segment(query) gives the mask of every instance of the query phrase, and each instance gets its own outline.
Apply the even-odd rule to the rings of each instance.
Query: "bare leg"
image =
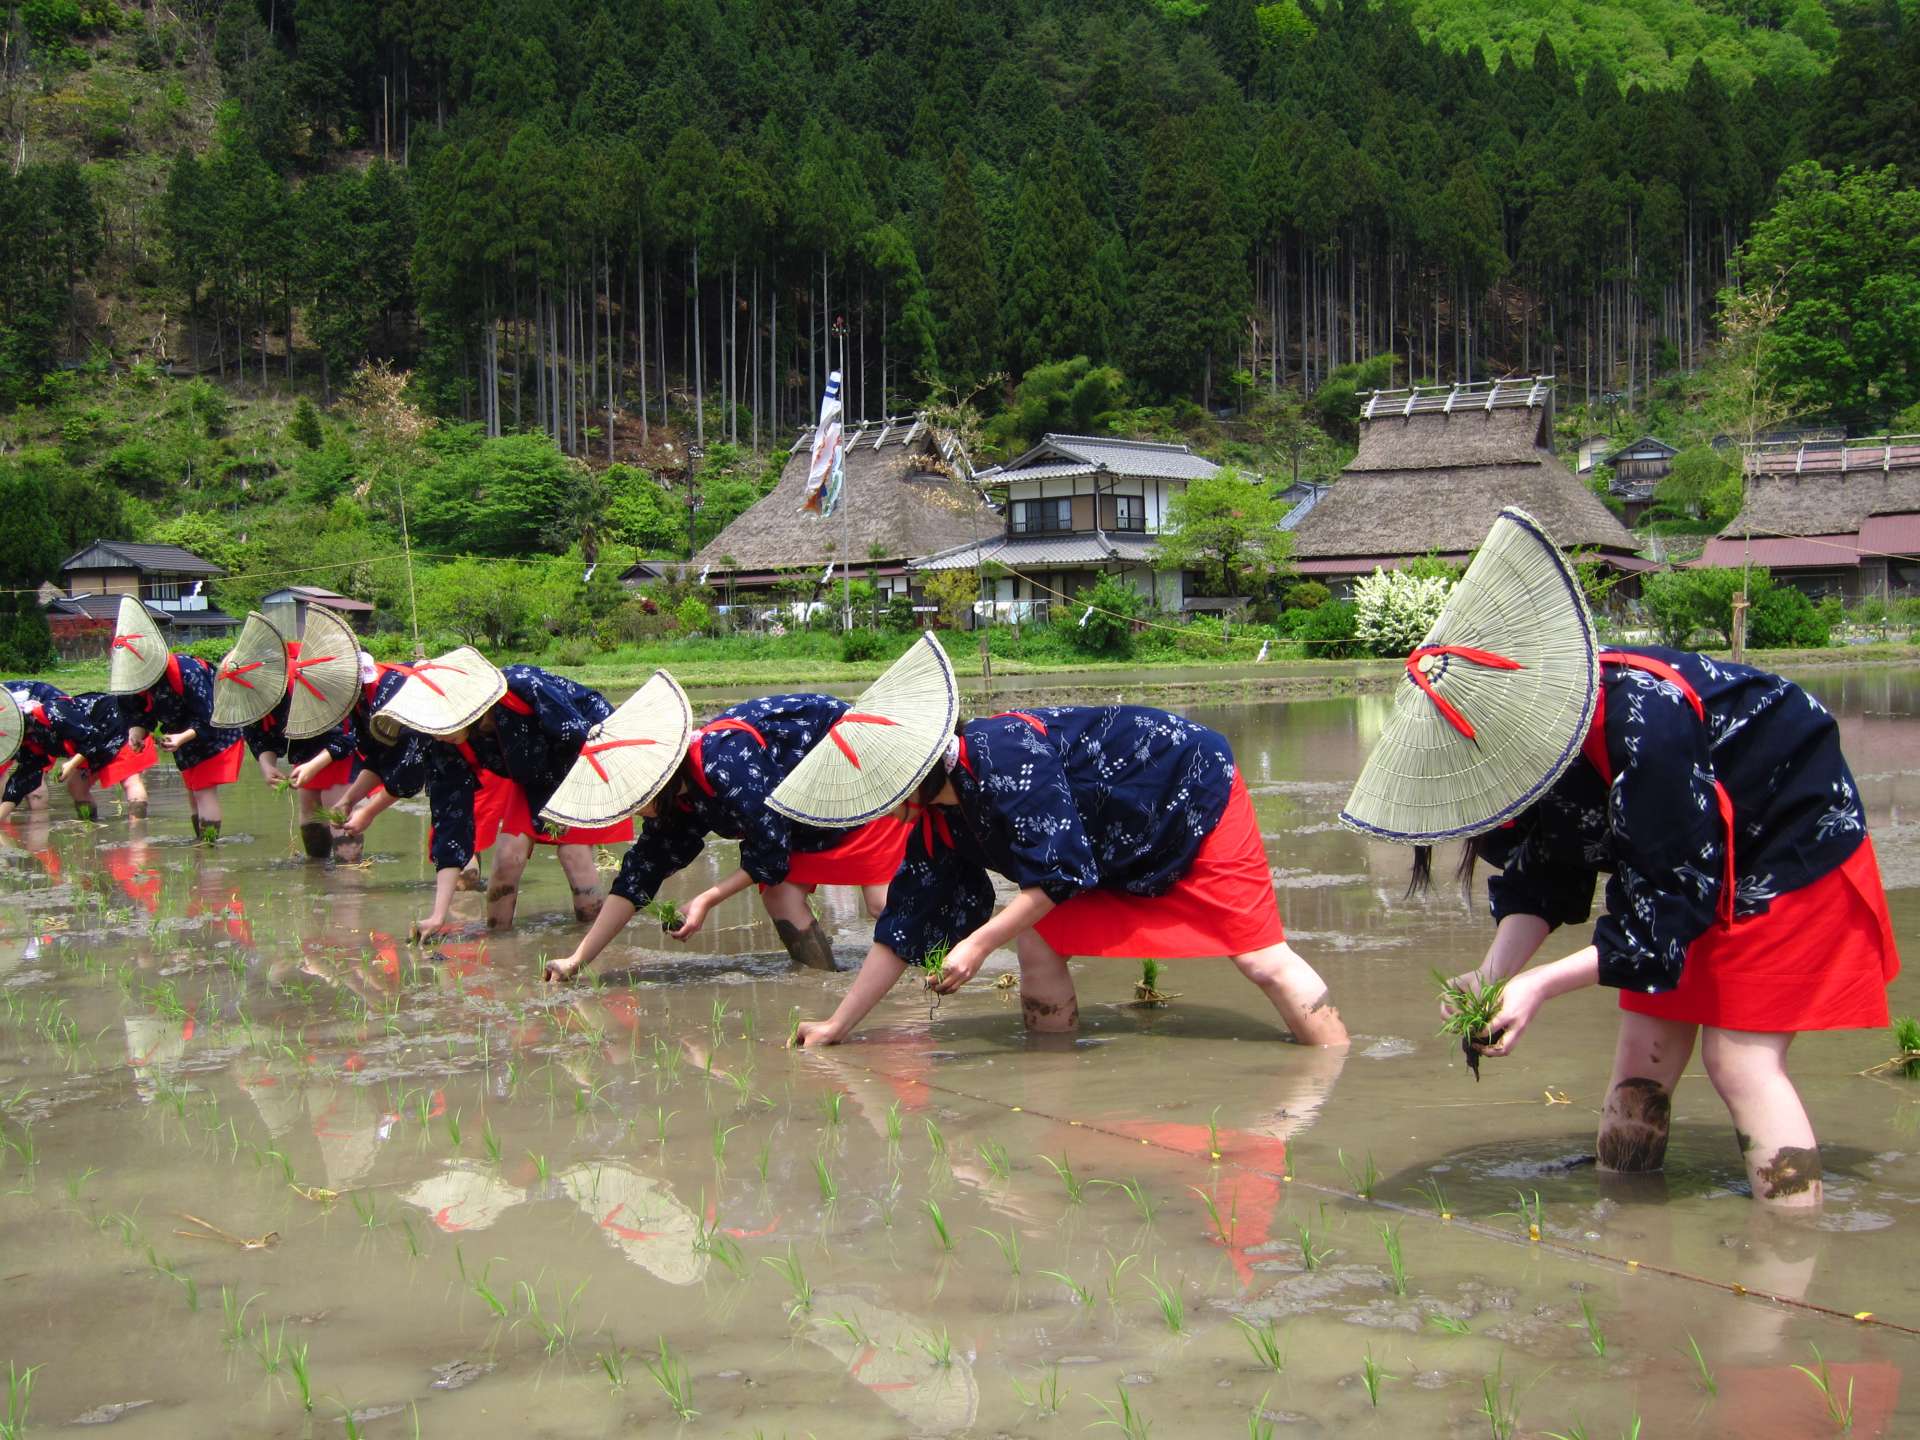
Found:
[[[1036,1033],[1069,1033],[1077,1030],[1079,1018],[1076,992],[1065,956],[1060,954],[1034,930],[1027,930],[1016,939],[1016,953],[1019,960],[1023,1023],[1028,1031]]]
[[[1793,1034],[1731,1031],[1709,1027],[1704,1030],[1701,1055],[1709,1078],[1731,1113],[1755,1199],[1777,1208],[1819,1208],[1823,1199],[1821,1156],[1810,1120],[1786,1070],[1786,1056]]]
[[[493,930],[511,929],[514,923],[520,881],[533,848],[531,836],[502,835],[496,841],[492,883],[488,886],[486,906],[488,929]]]
[[[143,776],[135,774],[128,777],[123,784],[123,791],[130,819],[143,820],[147,818],[148,812],[149,796]]]
[[[1338,1011],[1330,1003],[1328,987],[1314,969],[1285,941],[1231,958],[1240,971],[1266,994],[1296,1041],[1306,1044],[1345,1045],[1350,1038]]]
[[[190,793],[190,801],[198,825],[197,836],[210,845],[219,839],[223,815],[218,786]]]
[[[762,900],[781,940],[796,963],[808,968],[831,970],[835,968],[831,944],[823,927],[814,915],[807,901],[812,888],[784,883],[766,887],[762,894]]]
[[[885,910],[889,887],[885,886],[866,885],[861,887],[864,906],[869,917],[877,920]]]
[[[594,860],[592,848],[584,845],[563,845],[558,847],[557,858],[572,890],[574,912],[577,920],[590,924],[597,918],[605,902],[605,895]]]
[[[1691,1054],[1698,1027],[1623,1011],[1611,1078],[1596,1142],[1598,1167],[1605,1172],[1642,1173],[1662,1170],[1669,1136],[1672,1094]]]

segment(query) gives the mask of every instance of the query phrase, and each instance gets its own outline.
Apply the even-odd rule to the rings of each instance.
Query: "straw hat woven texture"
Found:
[[[10,690],[0,686],[0,767],[7,765],[18,752],[22,742],[25,723],[21,708]]]
[[[541,812],[543,817],[566,826],[597,827],[615,824],[634,814],[658,794],[686,753],[693,734],[693,715],[684,689],[664,670],[659,670],[591,734],[586,746]]]
[[[333,729],[352,708],[361,691],[359,642],[350,625],[338,614],[321,605],[309,604],[298,655],[290,661],[289,683],[291,699],[286,735],[291,739],[309,739]]]
[[[407,680],[379,713],[402,727],[430,736],[445,737],[461,731],[472,725],[507,692],[504,675],[472,647],[462,647],[443,656],[411,666]]]
[[[215,670],[213,724],[223,728],[238,728],[254,724],[272,711],[285,693],[288,669],[287,638],[260,612],[249,612],[237,641]]]
[[[954,733],[959,707],[958,686],[950,663],[934,634],[927,632],[856,701],[768,798],[769,807],[795,821],[830,828],[852,828],[882,815],[908,797],[943,754]]]
[[[122,596],[110,650],[108,689],[113,694],[135,694],[150,688],[165,673],[169,649],[152,615],[140,600],[132,596]]]
[[[1427,638],[1413,653],[1391,719],[1369,757],[1340,819],[1356,831],[1415,845],[1470,836],[1497,826],[1532,804],[1576,758],[1596,707],[1598,665],[1595,632],[1576,577],[1555,544],[1525,511],[1504,509]]]

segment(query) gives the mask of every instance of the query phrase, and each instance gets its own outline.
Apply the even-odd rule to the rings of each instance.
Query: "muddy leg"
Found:
[[[1023,1022],[1027,1030],[1036,1033],[1069,1033],[1077,1030],[1079,1020],[1077,996],[1065,956],[1061,955],[1035,931],[1030,930],[1017,937],[1016,952],[1019,961]]]
[[[214,787],[191,793],[189,799],[198,822],[197,838],[210,845],[217,842],[220,836],[223,814],[218,787]]]
[[[574,912],[577,920],[590,925],[598,916],[606,898],[594,861],[592,847],[581,845],[558,846],[557,858],[572,890]]]
[[[1662,1169],[1669,1135],[1672,1094],[1691,1054],[1697,1027],[1624,1011],[1616,1048],[1616,1056],[1596,1143],[1597,1163],[1604,1172],[1641,1173]]]
[[[835,968],[830,940],[808,904],[809,888],[785,883],[768,886],[762,893],[763,902],[782,942],[795,962],[807,968],[830,970]]]
[[[1345,1045],[1350,1038],[1337,1010],[1332,1006],[1327,985],[1305,959],[1284,942],[1232,958],[1238,969],[1267,995],[1296,1041],[1304,1044]]]
[[[1819,1208],[1823,1199],[1822,1165],[1816,1137],[1802,1103],[1786,1071],[1786,1054],[1793,1037],[1790,1033],[1744,1032],[1706,1028],[1701,1055],[1708,1077],[1730,1111],[1755,1199],[1780,1209]]]
[[[532,836],[501,835],[496,843],[493,876],[486,893],[487,924],[490,930],[511,929],[514,923],[520,881],[533,847]]]
[[[137,774],[128,777],[123,783],[123,793],[127,806],[129,819],[144,820],[148,815],[149,796],[143,777]]]

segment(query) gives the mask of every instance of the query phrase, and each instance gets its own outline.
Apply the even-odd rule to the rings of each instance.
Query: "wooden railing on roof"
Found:
[[[1841,473],[1879,471],[1886,472],[1896,468],[1920,468],[1920,433],[1866,437],[1834,441],[1782,441],[1743,443],[1744,469],[1747,474]]]
[[[1394,416],[1408,416],[1418,413],[1453,413],[1461,411],[1543,406],[1552,396],[1555,376],[1539,375],[1467,384],[1421,386],[1368,392],[1361,418],[1369,420]]]

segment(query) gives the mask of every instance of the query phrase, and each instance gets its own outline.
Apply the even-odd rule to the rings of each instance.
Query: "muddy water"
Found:
[[[1473,964],[1487,928],[1457,897],[1399,905],[1406,855],[1341,832],[1332,819],[1387,702],[1364,698],[1199,712],[1232,737],[1254,791],[1292,938],[1328,972],[1358,1039],[1345,1059],[1283,1044],[1263,1001],[1221,961],[1169,966],[1166,1008],[1136,1009],[1124,964],[1079,966],[1085,1032],[1072,1044],[1030,1044],[994,970],[934,1014],[903,985],[856,1044],[824,1056],[783,1051],[791,1013],[822,1014],[844,980],[790,973],[749,900],[729,902],[697,956],[635,926],[598,987],[554,997],[534,983],[540,955],[572,943],[558,867],[536,861],[518,935],[467,935],[423,956],[398,940],[426,904],[421,815],[394,811],[374,830],[370,870],[306,866],[286,809],[254,785],[237,787],[220,847],[189,847],[181,792],[167,781],[142,839],[120,822],[19,824],[0,841],[0,1360],[36,1367],[31,1424],[110,1421],[128,1436],[344,1435],[437,1436],[671,1433],[680,1423],[647,1367],[664,1341],[689,1375],[690,1435],[1075,1435],[1127,1401],[1159,1435],[1244,1434],[1255,1411],[1281,1435],[1621,1435],[1809,1436],[1839,1429],[1802,1365],[1825,1371],[1856,1436],[1916,1434],[1914,1228],[1920,1221],[1920,1088],[1855,1075],[1891,1051],[1881,1033],[1807,1037],[1794,1065],[1825,1145],[1829,1204],[1816,1223],[1780,1224],[1754,1212],[1720,1103],[1697,1072],[1682,1083],[1665,1179],[1614,1187],[1586,1163],[1614,1022],[1604,994],[1564,999],[1476,1086],[1435,1028],[1428,972]],[[1920,953],[1920,683],[1884,671],[1810,678],[1843,717],[1905,943]],[[825,906],[850,957],[863,943],[855,910],[837,894]],[[1239,1320],[1276,1338],[1285,1370],[1261,1366]],[[676,886],[682,901],[720,872],[716,854]],[[1920,1011],[1920,979],[1901,977],[1895,1011]],[[1381,1227],[1395,1235],[1406,1277],[1397,1283]]]

